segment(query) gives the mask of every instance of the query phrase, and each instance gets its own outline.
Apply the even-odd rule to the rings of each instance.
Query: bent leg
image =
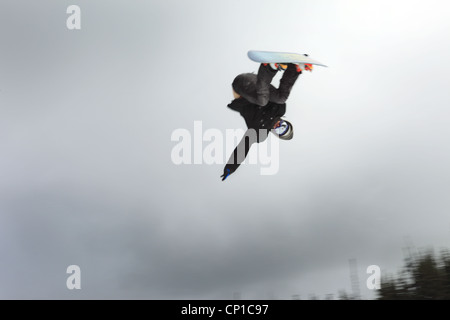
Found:
[[[272,69],[269,64],[261,64],[259,68],[257,76],[256,89],[256,99],[255,103],[258,105],[263,106],[267,105],[270,99],[272,86],[270,85],[272,80],[278,71]]]
[[[261,106],[265,106],[271,101],[282,105],[287,99],[294,84],[301,72],[297,72],[296,66],[292,64],[289,64],[280,81],[280,84],[278,89],[271,85],[272,80],[277,73],[277,70],[272,69],[269,64],[261,64],[257,75],[251,74],[240,74],[235,80],[234,84],[238,90],[238,93],[249,102]]]
[[[279,89],[272,87],[270,89],[270,101],[280,104],[285,103],[288,98],[293,87],[301,72],[298,72],[296,66],[293,64],[289,64],[280,81]]]
[[[261,64],[258,71],[258,74],[250,73],[244,73],[237,76],[234,80],[232,84],[233,90],[243,98],[253,104],[261,106],[265,106],[269,102],[270,92],[270,84],[273,78],[277,72],[277,70],[272,70],[270,66]]]

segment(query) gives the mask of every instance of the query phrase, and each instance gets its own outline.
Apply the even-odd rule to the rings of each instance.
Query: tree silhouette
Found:
[[[432,250],[429,249],[423,252],[411,254],[405,258],[405,265],[402,271],[397,278],[391,275],[386,276],[381,279],[381,288],[377,292],[377,299],[382,300],[437,300],[450,299],[450,255],[448,250],[441,250],[440,255],[436,257]]]

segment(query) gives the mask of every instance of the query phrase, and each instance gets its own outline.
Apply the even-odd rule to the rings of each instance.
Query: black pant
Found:
[[[269,64],[265,65],[261,64],[258,71],[255,85],[247,87],[241,94],[245,99],[252,103],[262,106],[267,105],[269,101],[279,104],[285,103],[288,98],[293,86],[301,72],[297,72],[296,66],[293,64],[289,64],[282,77],[278,89],[271,85],[271,82],[278,71],[272,69]]]

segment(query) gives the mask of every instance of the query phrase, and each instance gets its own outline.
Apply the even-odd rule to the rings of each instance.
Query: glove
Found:
[[[225,181],[230,174],[231,174],[231,170],[227,168],[228,169],[224,169],[224,174],[220,176],[222,179],[222,181]]]

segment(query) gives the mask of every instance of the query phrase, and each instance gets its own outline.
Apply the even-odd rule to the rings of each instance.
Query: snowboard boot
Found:
[[[277,63],[265,63],[262,65],[267,66],[265,65],[270,65],[270,66],[273,70],[280,71],[284,71],[286,70],[288,65],[287,64]]]
[[[284,71],[287,69],[288,65],[289,64],[277,63],[264,63],[265,66],[268,65],[274,70],[279,71]],[[312,72],[313,68],[313,65],[311,64],[294,63],[294,65],[296,65],[297,72],[308,71]]]
[[[311,64],[305,64],[299,63],[295,63],[296,68],[297,72],[301,73],[303,71],[308,71],[312,72],[313,70],[313,65]]]

